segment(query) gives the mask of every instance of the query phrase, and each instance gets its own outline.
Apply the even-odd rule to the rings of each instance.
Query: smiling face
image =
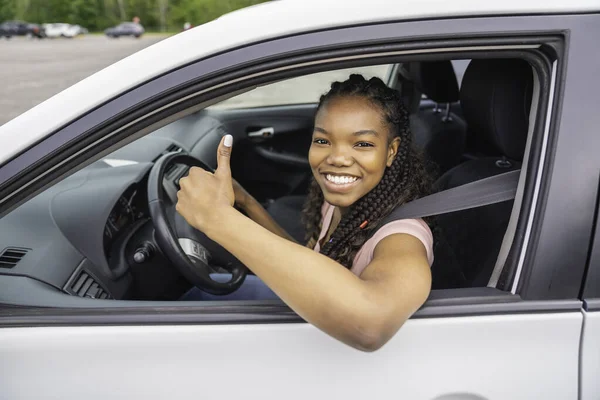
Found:
[[[380,181],[387,167],[391,165],[397,153],[400,142],[399,137],[391,138],[390,127],[386,124],[381,110],[363,97],[355,96],[351,97],[338,97],[330,99],[321,108],[315,117],[315,127],[309,152],[309,161],[313,174],[323,193],[325,200],[332,205],[344,208],[349,207],[373,189]]]

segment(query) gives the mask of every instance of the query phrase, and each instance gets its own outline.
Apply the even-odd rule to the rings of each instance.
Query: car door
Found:
[[[597,378],[600,371],[600,237],[598,221],[598,215],[596,210],[596,220],[590,252],[589,261],[587,266],[586,279],[582,288],[582,293],[584,304],[584,320],[580,358],[581,390],[581,399],[584,400],[596,398],[600,392],[600,383]]]
[[[596,190],[598,162],[592,142],[600,119],[593,106],[599,83],[594,79],[600,60],[589,55],[600,28],[600,16],[596,14],[435,19],[380,24],[366,23],[282,37],[231,50],[149,81],[83,115],[22,152],[0,167],[0,206],[4,214],[33,193],[115,145],[114,140],[124,140],[148,127],[146,119],[163,106],[163,120],[181,109],[166,107],[163,99],[183,82],[199,81],[238,64],[242,72],[248,63],[279,57],[302,71],[289,57],[291,51],[305,62],[343,56],[381,63],[381,49],[396,43],[402,54],[428,56],[463,51],[473,56],[521,54],[532,61],[551,60],[536,64],[540,94],[527,169],[523,168],[518,200],[523,204],[515,221],[514,240],[494,286],[433,291],[426,305],[414,315],[385,347],[373,353],[363,353],[343,345],[307,323],[280,302],[181,304],[125,302],[87,302],[82,306],[48,306],[41,297],[21,296],[22,304],[4,304],[0,318],[1,392],[5,398],[130,398],[201,397],[278,399],[333,398],[490,399],[577,398],[579,391],[579,353],[583,319],[579,297],[593,221]],[[30,282],[5,289],[3,299],[40,283]],[[216,32],[240,21],[233,17],[215,25]],[[264,62],[267,80],[282,78]],[[554,60],[536,49],[553,48]],[[550,32],[554,35],[529,37],[531,31]],[[136,117],[141,118],[133,131],[125,129]],[[573,150],[581,155],[582,164],[573,163]],[[428,38],[447,41],[432,48]],[[110,70],[83,85],[109,77]],[[217,85],[233,78],[223,72]],[[556,40],[569,31],[568,53],[565,40]],[[158,57],[164,48],[144,53]],[[323,48],[336,53],[318,53],[314,49]],[[576,189],[578,196],[565,196]],[[522,47],[529,42],[530,52]]]

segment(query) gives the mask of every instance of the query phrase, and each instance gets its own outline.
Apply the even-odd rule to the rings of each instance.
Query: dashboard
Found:
[[[147,195],[147,190],[145,186],[137,183],[130,186],[118,199],[115,205],[109,215],[104,230],[103,247],[108,260],[110,263],[111,252],[111,248],[114,242],[120,238],[122,232],[133,223],[145,218],[150,218],[146,199]]]
[[[144,274],[154,282],[136,282],[135,274],[141,267],[132,261],[138,239],[152,237],[154,228],[148,210],[147,187],[149,173],[156,160],[165,154],[175,151],[186,152],[210,166],[216,167],[216,146],[225,132],[220,121],[209,115],[198,113],[176,121],[115,151],[102,159],[98,160],[40,193],[0,219],[0,251],[15,249],[24,256],[11,268],[0,268],[0,301],[4,304],[45,304],[81,306],[86,301],[95,301],[89,306],[97,306],[108,299],[137,299],[131,295],[142,286],[151,287],[153,283],[157,289],[156,298],[163,296],[158,291],[170,277],[165,270],[165,261],[157,253],[155,265],[144,265]],[[176,180],[180,173],[168,174],[168,179]],[[175,270],[167,264],[168,270]]]

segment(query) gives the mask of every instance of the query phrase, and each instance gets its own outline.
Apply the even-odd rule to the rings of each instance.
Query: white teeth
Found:
[[[326,177],[327,180],[336,184],[347,184],[355,182],[358,178],[349,176],[337,176],[329,174],[327,174]]]

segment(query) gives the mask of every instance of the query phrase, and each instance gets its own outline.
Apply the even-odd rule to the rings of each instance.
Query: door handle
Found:
[[[272,151],[260,146],[256,146],[256,150],[258,154],[267,159],[281,164],[285,164],[296,167],[305,168],[311,168],[307,157],[302,157],[291,153],[279,152]]]
[[[253,138],[268,138],[272,137],[275,133],[274,128],[272,127],[265,127],[267,128],[262,128],[258,130],[249,132],[247,134],[248,137]]]

